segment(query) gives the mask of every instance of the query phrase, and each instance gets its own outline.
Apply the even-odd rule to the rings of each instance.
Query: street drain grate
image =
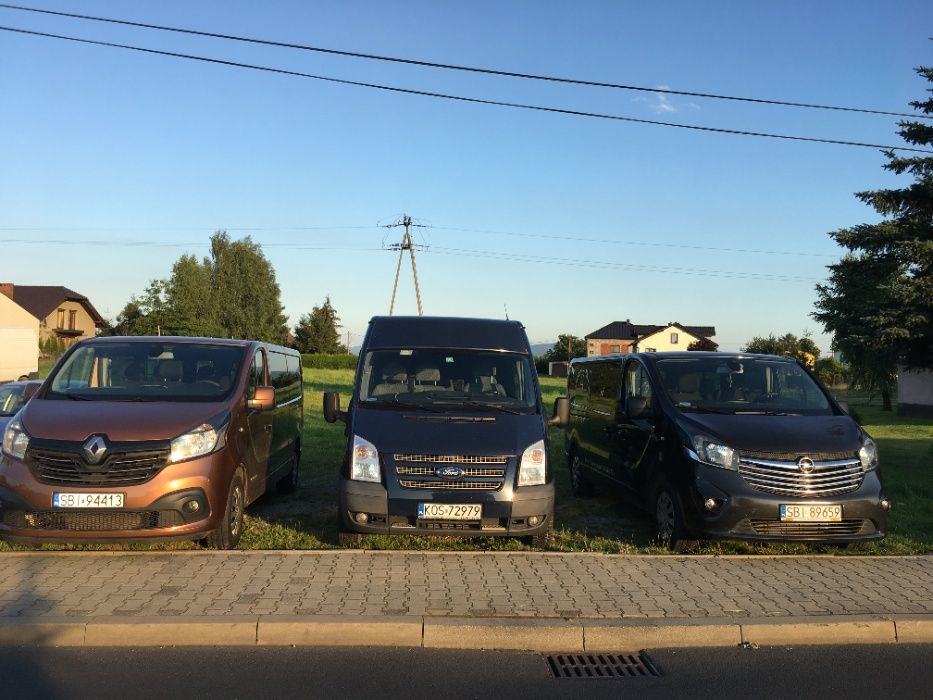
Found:
[[[548,664],[555,678],[611,678],[660,676],[661,672],[644,651],[638,654],[560,654],[546,656]]]

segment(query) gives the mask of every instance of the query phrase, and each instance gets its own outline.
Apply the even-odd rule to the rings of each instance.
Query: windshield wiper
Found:
[[[71,400],[79,401],[91,401],[95,400],[89,397],[76,394],[69,392],[55,392],[62,396],[64,396]]]
[[[478,408],[491,408],[501,412],[517,415],[522,415],[522,412],[504,406],[500,404],[495,403],[464,399],[465,400],[445,401],[432,401],[433,405],[468,406]]]
[[[437,413],[440,411],[430,406],[429,405],[400,400],[397,396],[394,396],[392,405],[384,402],[374,402],[374,405],[384,405],[397,406],[405,408],[420,410]]]
[[[725,415],[733,415],[736,413],[732,411],[716,409],[702,406],[677,406],[681,411],[688,412],[695,412],[716,414]]]
[[[735,414],[738,415],[755,415],[778,416],[798,416],[802,414],[798,413],[789,412],[773,411],[736,411]]]

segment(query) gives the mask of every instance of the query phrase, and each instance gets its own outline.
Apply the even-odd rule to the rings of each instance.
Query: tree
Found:
[[[884,169],[898,175],[910,174],[914,181],[906,187],[859,192],[856,197],[873,208],[883,219],[880,223],[858,225],[828,234],[848,251],[841,261],[831,266],[828,284],[817,285],[816,311],[812,314],[834,337],[834,348],[840,350],[851,368],[854,380],[863,388],[881,391],[887,410],[899,362],[910,368],[933,368],[933,157],[926,155],[899,157],[894,150],[887,150]],[[899,135],[912,146],[927,149],[933,146],[933,124],[904,120],[899,123]],[[933,98],[910,104],[927,116],[933,115]],[[919,67],[917,73],[933,84],[933,68]]]
[[[114,333],[122,335],[192,335],[258,339],[270,342],[284,343],[287,333],[286,321],[280,301],[280,291],[273,268],[261,251],[261,247],[248,238],[232,242],[226,232],[218,231],[211,238],[211,254],[200,262],[191,254],[182,255],[174,264],[170,278],[152,280],[141,297],[133,296],[116,319]]]
[[[313,307],[311,313],[302,315],[294,329],[295,340],[294,347],[303,353],[320,353],[331,354],[346,352],[346,348],[339,343],[339,335],[337,329],[341,327],[335,310],[331,304],[329,296],[327,296],[323,305]]]
[[[832,386],[837,384],[842,381],[846,373],[845,367],[833,357],[825,357],[816,361],[813,370],[819,379],[827,386]]]
[[[702,337],[697,340],[689,344],[687,348],[688,351],[714,351],[718,350],[718,344],[706,337]]]
[[[543,356],[547,362],[564,362],[574,358],[586,356],[586,342],[585,338],[579,338],[566,334],[561,334],[551,349],[545,352]]]
[[[776,337],[771,333],[767,338],[754,336],[742,349],[743,352],[790,356],[812,368],[820,354],[820,350],[806,332],[799,338],[790,332],[780,337]]]

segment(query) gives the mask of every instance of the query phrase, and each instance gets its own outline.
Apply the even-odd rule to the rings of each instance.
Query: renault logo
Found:
[[[814,473],[815,466],[812,460],[808,457],[802,457],[798,462],[798,467],[801,473],[808,475]]]
[[[95,435],[88,439],[84,444],[82,448],[86,461],[90,464],[98,464],[104,457],[108,449],[107,444],[103,436]]]
[[[441,467],[436,469],[435,474],[441,478],[450,479],[454,479],[461,478],[464,474],[464,469],[457,467],[448,466],[446,467]]]

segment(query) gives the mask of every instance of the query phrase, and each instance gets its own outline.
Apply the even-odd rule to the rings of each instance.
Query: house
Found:
[[[664,325],[646,325],[632,324],[630,320],[613,322],[585,336],[588,356],[641,351],[646,352],[686,350],[691,343],[704,340],[709,342],[713,348],[719,347],[710,340],[716,333],[714,326],[685,326],[675,322]]]
[[[38,345],[43,346],[52,338],[60,345],[66,347],[78,339],[95,336],[99,330],[106,327],[107,323],[94,307],[87,297],[63,286],[43,286],[15,285],[11,283],[1,283],[0,294],[11,300],[38,322]]]
[[[39,321],[5,295],[0,294],[0,382],[14,380],[38,371],[38,353]]]

